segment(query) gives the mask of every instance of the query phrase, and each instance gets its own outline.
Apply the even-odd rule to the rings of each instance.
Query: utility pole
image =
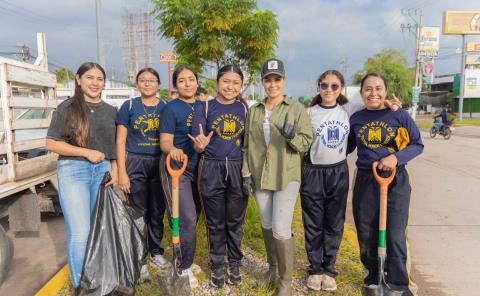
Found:
[[[465,79],[465,74],[466,54],[466,41],[465,34],[462,34],[462,45],[461,66],[460,84],[459,95],[459,103],[458,116],[458,120],[463,120],[463,107],[464,99]]]
[[[420,72],[422,60],[419,55],[421,32],[423,25],[423,14],[421,9],[401,9],[402,15],[408,15],[413,22],[413,24],[410,23],[406,24],[401,24],[402,31],[406,29],[411,32],[415,29],[416,46],[415,47],[415,61],[416,65],[415,76],[415,84],[412,90],[412,102],[413,106],[412,115],[413,120],[415,120],[419,99],[420,94],[422,86],[422,76]]]
[[[105,67],[105,63],[104,52],[102,36],[101,23],[101,4],[100,0],[95,0],[96,2],[96,14],[97,44],[97,53],[98,63],[103,67]]]

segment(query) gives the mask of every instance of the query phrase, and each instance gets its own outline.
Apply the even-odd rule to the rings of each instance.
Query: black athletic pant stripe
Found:
[[[310,265],[308,270],[309,274],[325,274],[334,277],[338,274],[335,267],[336,258],[343,234],[347,199],[349,186],[349,177],[348,166],[345,160],[339,163],[331,165],[321,165],[305,164],[302,175],[301,192],[301,200],[305,237],[305,243],[307,255]]]
[[[225,159],[211,159],[203,157],[200,161],[198,182],[199,184],[199,191],[205,212],[210,255],[210,264],[213,269],[224,265],[224,258],[227,253],[229,265],[239,265],[243,255],[240,247],[243,234],[243,228],[246,210],[248,202],[248,197],[243,194],[241,173],[242,161],[239,159],[235,160]]]

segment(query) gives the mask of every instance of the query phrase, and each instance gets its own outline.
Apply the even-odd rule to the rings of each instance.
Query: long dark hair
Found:
[[[243,84],[244,78],[243,72],[241,70],[238,66],[232,64],[224,65],[224,66],[218,70],[217,75],[217,85],[222,76],[230,72],[233,72],[237,74],[241,77],[242,84]],[[240,93],[237,97],[237,101],[238,100],[245,105],[248,106],[248,105],[244,99],[243,98],[241,92]]]
[[[337,77],[340,80],[342,89],[345,85],[345,80],[343,76],[339,71],[335,70],[327,70],[321,74],[317,80],[317,87],[320,88],[320,85],[323,80],[329,75],[333,75]],[[347,103],[348,99],[341,93],[340,93],[336,100],[339,105],[343,105]],[[322,99],[320,93],[318,95],[313,98],[310,106],[314,106],[318,104],[321,104]]]
[[[82,147],[87,147],[90,134],[90,122],[87,115],[87,111],[88,107],[85,101],[84,94],[76,78],[75,79],[75,89],[74,94],[71,98],[72,102],[67,108],[67,118],[66,125],[63,132],[66,134],[73,144]],[[105,81],[106,75],[104,69],[99,64],[92,62],[85,62],[78,69],[76,75],[81,78],[87,71],[95,68],[101,71]]]
[[[373,72],[365,75],[362,79],[360,85],[360,92],[362,92],[364,84],[364,83],[367,79],[371,77],[375,77],[380,78],[383,82],[386,90],[388,90],[387,82],[385,78],[385,77],[378,73],[374,72]]]
[[[188,70],[192,72],[194,75],[198,84],[198,75],[196,71],[191,67],[187,65],[183,65],[178,67],[174,70],[174,71],[172,75],[173,87],[176,88],[177,84],[178,75],[184,70]]]
[[[135,80],[138,85],[138,80],[141,74],[145,73],[143,72],[148,72],[152,74],[157,78],[159,86],[161,83],[161,81],[158,72],[154,69],[150,67],[147,67],[140,70],[139,71],[136,76],[136,80]]]

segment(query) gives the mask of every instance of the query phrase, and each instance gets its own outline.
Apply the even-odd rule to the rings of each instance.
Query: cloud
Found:
[[[321,0],[289,1],[281,2],[272,0],[260,1],[260,6],[274,11],[278,16],[280,27],[280,36],[276,55],[284,60],[289,78],[286,89],[288,93],[296,96],[307,94],[312,88],[307,83],[314,83],[315,77],[325,70],[333,68],[343,70],[340,61],[348,59],[347,80],[351,81],[352,74],[361,69],[365,60],[379,52],[384,48],[394,48],[406,54],[413,67],[414,61],[415,39],[413,32],[401,31],[400,24],[414,23],[412,19],[401,13],[401,8],[412,8],[423,9],[424,19],[424,25],[434,25],[441,26],[443,11],[455,6],[457,10],[477,10],[476,1],[439,1],[427,0],[398,2],[398,1],[351,0],[333,1]],[[459,37],[451,36],[442,36],[440,53],[451,53],[454,46],[460,46]],[[452,56],[448,59],[439,61],[439,71],[446,73],[456,72],[459,68],[452,61],[459,57]]]
[[[424,24],[441,26],[443,11],[448,9],[463,10],[479,10],[478,0],[407,0],[403,1],[387,0],[303,0],[290,1],[258,0],[258,4],[261,9],[270,9],[278,15],[280,29],[277,56],[285,61],[288,78],[286,92],[295,97],[313,92],[315,79],[324,70],[332,68],[343,70],[340,61],[348,59],[347,76],[349,81],[353,73],[361,69],[365,59],[377,53],[384,48],[394,48],[406,53],[412,65],[414,61],[414,35],[400,28],[401,24],[413,23],[411,19],[401,13],[402,8],[423,9]],[[46,32],[49,60],[56,65],[69,67],[74,70],[84,61],[95,60],[97,55],[96,41],[95,0],[44,0],[40,1],[18,0],[6,0],[0,2],[0,28],[0,51],[13,51],[16,45],[26,43],[36,53],[36,32],[41,31]],[[148,0],[102,0],[102,22],[107,72],[111,75],[114,71],[116,78],[123,78],[125,73],[123,61],[122,40],[122,24],[121,19],[127,10],[138,10],[152,5]],[[438,74],[458,72],[460,68],[460,56],[454,54],[455,48],[461,46],[461,36],[442,36],[440,40],[440,52],[441,58],[437,63]],[[158,37],[155,42],[152,58],[154,62],[153,66],[160,72],[162,81],[167,81],[166,65],[159,63],[159,51],[171,51],[171,43]],[[478,36],[469,36],[469,41],[480,41]]]

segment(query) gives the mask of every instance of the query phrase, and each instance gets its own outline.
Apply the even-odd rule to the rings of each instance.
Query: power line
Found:
[[[26,13],[32,16],[42,20],[44,21],[48,21],[53,23],[62,24],[62,23],[57,20],[54,19],[26,8],[10,2],[5,0],[0,0],[0,2],[1,2],[13,8],[8,8],[11,10],[13,9],[17,14],[21,14]]]

